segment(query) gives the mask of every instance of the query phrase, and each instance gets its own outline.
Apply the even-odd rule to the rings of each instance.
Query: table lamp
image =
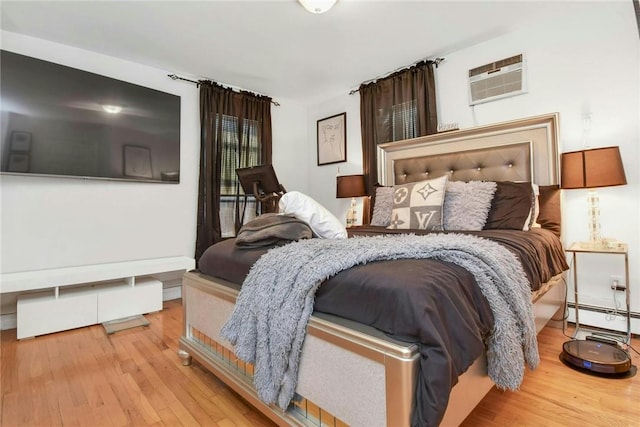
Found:
[[[356,225],[357,220],[356,219],[357,215],[356,206],[356,197],[360,197],[368,195],[366,194],[364,175],[345,175],[341,176],[337,176],[337,183],[336,198],[346,198],[351,197],[351,205],[347,214],[346,227],[350,227]]]
[[[595,248],[605,246],[600,236],[599,207],[599,198],[594,188],[611,186],[626,185],[627,182],[618,146],[588,149],[572,152],[563,153],[561,161],[561,189],[589,189],[587,198],[588,202],[588,212],[590,237],[589,242],[581,243],[581,246]]]

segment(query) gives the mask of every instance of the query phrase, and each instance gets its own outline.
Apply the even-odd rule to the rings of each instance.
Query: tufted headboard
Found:
[[[452,180],[529,181],[542,185],[558,184],[558,112],[545,115],[484,126],[426,136],[413,139],[382,144],[378,145],[378,178],[380,183],[386,186],[435,178],[449,173]]]

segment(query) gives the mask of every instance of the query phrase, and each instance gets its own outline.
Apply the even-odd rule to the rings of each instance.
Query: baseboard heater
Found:
[[[613,308],[606,308],[588,305],[580,303],[580,310],[596,312],[607,314],[611,313],[613,310]],[[633,319],[640,319],[640,312],[631,311],[629,316]],[[622,316],[626,316],[628,311],[620,309],[616,309],[615,312]],[[575,303],[569,302],[568,304],[568,308],[575,309]]]

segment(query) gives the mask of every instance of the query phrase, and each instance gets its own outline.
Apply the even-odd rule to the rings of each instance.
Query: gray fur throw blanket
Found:
[[[232,314],[221,330],[221,335],[235,345],[235,356],[254,365],[254,384],[260,398],[267,403],[276,403],[281,409],[286,409],[294,395],[301,351],[306,333],[306,327],[313,310],[316,289],[327,278],[353,266],[379,260],[414,258],[433,258],[457,264],[472,273],[489,303],[494,316],[494,328],[487,340],[488,374],[500,389],[518,390],[524,375],[524,361],[533,369],[539,364],[537,341],[528,280],[517,257],[500,244],[474,236],[458,234],[435,234],[426,236],[408,235],[361,237],[346,239],[309,239],[271,249],[254,264],[242,287]]]

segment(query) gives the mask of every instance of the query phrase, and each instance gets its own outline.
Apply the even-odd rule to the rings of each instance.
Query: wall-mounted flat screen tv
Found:
[[[180,97],[175,95],[69,67],[2,50],[0,54],[0,91],[1,173],[8,174],[58,176],[152,182],[178,183],[180,174]]]

